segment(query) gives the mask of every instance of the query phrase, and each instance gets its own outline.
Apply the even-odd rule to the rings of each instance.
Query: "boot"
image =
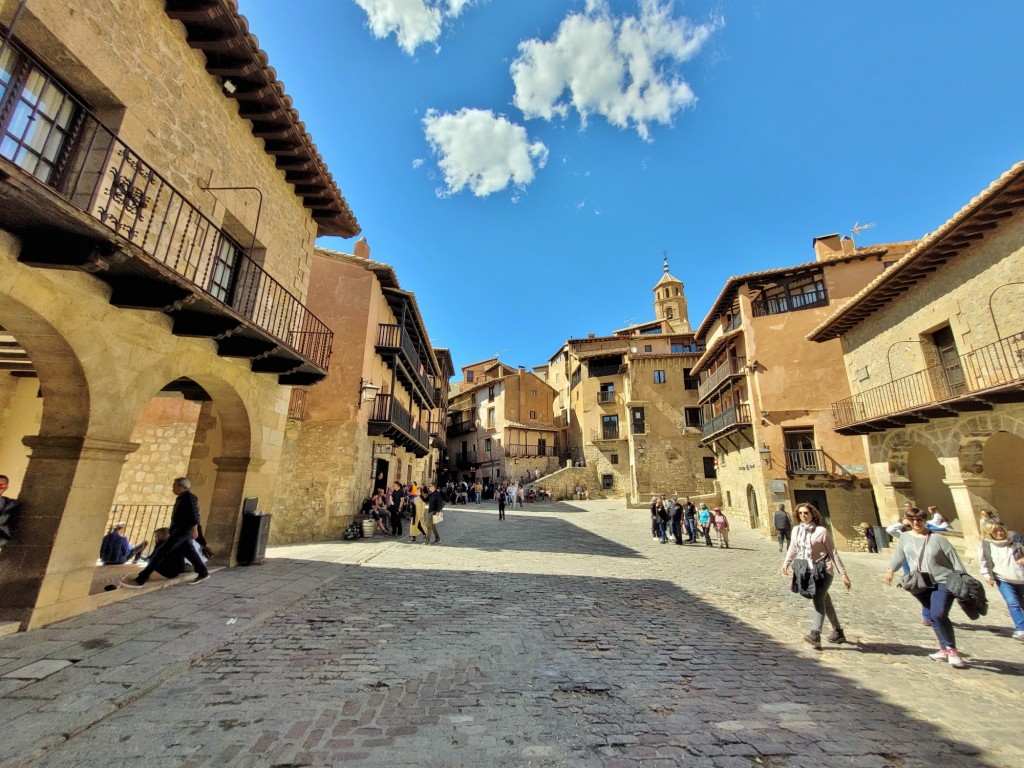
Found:
[[[842,628],[836,628],[827,638],[828,642],[834,644],[841,644],[847,642]]]
[[[821,632],[812,630],[802,639],[816,650],[821,650],[820,633]]]

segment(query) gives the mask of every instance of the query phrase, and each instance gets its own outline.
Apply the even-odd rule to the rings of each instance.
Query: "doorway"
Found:
[[[379,490],[387,491],[388,481],[389,462],[384,459],[377,459],[375,468],[373,492],[375,493]]]
[[[748,485],[747,490],[747,498],[749,513],[750,525],[752,530],[756,530],[760,528],[759,513],[756,493],[752,485]]]
[[[801,503],[808,503],[812,504],[819,510],[826,525],[831,532],[832,528],[826,492],[818,490],[794,490],[794,511]]]

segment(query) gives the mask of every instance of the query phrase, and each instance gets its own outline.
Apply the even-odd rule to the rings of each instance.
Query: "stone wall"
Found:
[[[127,457],[114,498],[114,504],[172,504],[174,499],[170,489],[173,479],[187,474],[200,410],[199,403],[171,397],[156,397],[145,405],[131,434],[130,442],[139,443],[139,448]]]

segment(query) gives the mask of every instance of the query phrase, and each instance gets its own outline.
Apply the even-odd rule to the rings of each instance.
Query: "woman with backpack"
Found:
[[[1013,639],[1024,642],[1024,539],[1016,532],[1008,531],[1001,522],[982,527],[983,538],[979,552],[980,571],[983,578],[990,586],[995,585],[1006,603],[1014,626]]]
[[[781,569],[782,575],[787,575],[790,564],[794,564],[793,572],[794,590],[812,598],[813,611],[811,631],[802,638],[815,649],[821,650],[821,633],[826,616],[834,631],[827,639],[831,643],[844,643],[846,639],[833,605],[829,592],[836,569],[842,577],[844,586],[849,590],[852,585],[844,565],[836,550],[831,536],[818,509],[811,503],[802,503],[797,506],[794,516],[795,531]]]

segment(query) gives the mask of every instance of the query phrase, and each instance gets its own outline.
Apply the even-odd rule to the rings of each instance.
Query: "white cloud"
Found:
[[[465,108],[454,114],[428,111],[423,121],[426,137],[442,171],[446,188],[440,193],[447,196],[468,188],[475,196],[484,197],[504,189],[511,184],[521,188],[533,181],[536,169],[544,167],[548,158],[548,148],[541,142],[530,142],[524,127],[512,123],[506,118],[486,110]]]
[[[631,127],[647,141],[650,123],[669,124],[677,113],[696,102],[695,94],[679,73],[679,65],[695,56],[712,33],[722,25],[721,18],[695,25],[685,17],[673,17],[671,1],[639,0],[640,16],[615,17],[602,0],[588,0],[584,12],[567,15],[550,42],[533,39],[522,42],[511,68],[515,89],[514,104],[529,118],[566,118],[571,107],[577,111],[585,125],[588,115],[597,113],[619,128]]]
[[[413,169],[417,169],[423,165],[424,161],[422,158],[415,158],[412,162]]]
[[[467,6],[474,4],[475,0],[354,0],[367,14],[367,23],[374,37],[382,40],[393,33],[400,47],[411,56],[422,43],[435,43],[439,39],[444,21],[459,16]]]

